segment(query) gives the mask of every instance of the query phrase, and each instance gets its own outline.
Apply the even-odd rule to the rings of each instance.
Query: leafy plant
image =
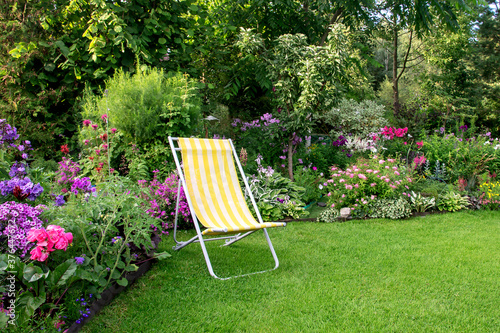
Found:
[[[165,140],[169,135],[182,136],[189,136],[196,128],[200,115],[201,101],[197,94],[197,85],[195,81],[191,80],[185,75],[177,73],[167,75],[160,69],[137,66],[135,74],[131,75],[121,70],[117,71],[115,75],[106,82],[106,89],[102,96],[96,96],[87,91],[84,99],[82,115],[84,119],[89,119],[94,121],[107,114],[110,127],[116,128],[124,133],[128,140],[140,145],[152,142],[156,139]]]
[[[305,166],[301,168],[296,168],[294,173],[295,177],[295,183],[301,187],[305,188],[305,192],[302,197],[302,200],[306,203],[310,203],[316,201],[320,199],[324,191],[323,189],[327,187],[324,184],[325,180],[322,175],[317,169],[316,167],[309,168]]]
[[[460,194],[453,191],[450,191],[444,194],[438,196],[437,208],[441,211],[445,211],[454,212],[463,209],[467,208],[469,204],[468,197]]]
[[[409,198],[413,210],[417,212],[424,212],[436,206],[435,197],[426,197],[422,196],[419,192],[418,194],[413,191],[411,191]]]
[[[126,271],[135,271],[138,267],[133,263],[138,256],[132,253],[132,248],[145,253],[155,246],[151,243],[152,231],[151,226],[158,228],[160,220],[149,216],[143,209],[145,203],[141,196],[144,190],[126,179],[120,179],[115,177],[99,185],[99,195],[86,197],[80,196],[69,201],[67,205],[48,211],[47,216],[72,232],[75,238],[73,242],[72,252],[77,254],[80,261],[76,275],[90,283],[96,291],[101,292],[112,283],[116,282],[121,285],[127,285],[127,281],[123,276]]]
[[[349,133],[363,137],[367,136],[371,133],[376,133],[383,127],[387,125],[387,121],[384,117],[385,107],[373,101],[367,100],[357,102],[354,100],[342,99],[338,105],[321,115],[320,118],[327,124],[333,128],[330,134],[336,136]]]
[[[406,218],[411,215],[411,208],[410,204],[407,199],[402,197],[394,199],[379,199],[371,201],[368,205],[367,210],[368,216],[372,218],[382,218],[397,219]]]
[[[317,221],[318,222],[323,222],[328,223],[335,222],[340,215],[340,210],[335,208],[328,208],[328,209],[324,211],[318,216]]]
[[[298,215],[304,215],[308,213],[302,208],[305,204],[301,198],[305,192],[305,188],[299,186],[287,178],[276,172],[270,167],[264,168],[260,163],[260,159],[257,160],[259,166],[257,175],[251,175],[249,182],[250,189],[256,201],[258,207],[263,219],[270,220],[282,219],[288,215],[284,214],[292,214],[293,217],[297,216],[297,212],[302,212]],[[248,205],[252,211],[253,209],[249,195],[245,193]]]

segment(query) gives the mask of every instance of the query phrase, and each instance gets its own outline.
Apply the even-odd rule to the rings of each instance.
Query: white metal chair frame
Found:
[[[200,243],[201,247],[210,275],[217,279],[224,280],[272,271],[279,267],[279,261],[266,229],[265,227],[261,229],[264,233],[271,252],[275,262],[275,267],[272,269],[223,278],[217,276],[214,272],[205,244],[206,241],[226,240],[222,246],[228,246],[246,237],[260,229],[249,231],[245,233],[240,233],[230,236],[210,238],[204,239],[200,227],[200,223],[197,218],[187,188],[185,177],[177,153],[183,149],[174,146],[174,141],[178,141],[178,138],[169,136],[168,139],[174,158],[175,163],[179,174],[180,180],[177,193],[180,194],[181,185],[185,189],[184,193],[189,207],[197,235],[186,241],[178,241],[176,237],[179,207],[180,199],[180,195],[177,196],[175,214],[173,238],[177,245],[173,247],[173,250],[179,250],[192,243]],[[243,179],[246,191],[249,195],[259,223],[264,223],[261,216],[250,188],[232,141],[233,140],[229,139],[235,162],[236,161],[240,174]]]

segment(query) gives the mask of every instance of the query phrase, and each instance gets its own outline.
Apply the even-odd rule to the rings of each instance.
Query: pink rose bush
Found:
[[[354,164],[344,170],[332,167],[332,176],[327,181],[328,196],[330,207],[333,203],[337,208],[348,207],[354,207],[359,208],[378,198],[398,197],[409,188],[407,184],[412,182],[412,178],[405,168],[398,165],[397,160],[389,158],[386,160],[379,159],[376,155],[371,159],[360,159]]]
[[[28,231],[27,238],[29,242],[37,242],[36,247],[32,249],[30,253],[31,255],[30,259],[43,262],[48,258],[49,254],[57,249],[66,251],[67,247],[72,243],[73,239],[72,233],[66,233],[63,227],[55,225],[49,225],[46,229],[42,228],[38,229],[34,228]]]

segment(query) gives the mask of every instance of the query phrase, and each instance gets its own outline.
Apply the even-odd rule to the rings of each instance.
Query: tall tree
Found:
[[[457,1],[453,0],[440,1],[434,0],[414,1],[410,0],[389,0],[377,2],[374,12],[378,18],[381,26],[389,31],[388,39],[392,41],[392,78],[393,100],[393,110],[394,116],[398,116],[401,106],[399,98],[399,81],[407,68],[409,57],[411,51],[415,36],[421,36],[431,31],[435,24],[443,24],[452,29],[458,28],[457,11],[464,10],[469,8],[466,2],[462,0]],[[400,39],[402,33],[409,34],[407,49],[401,56],[398,52]]]

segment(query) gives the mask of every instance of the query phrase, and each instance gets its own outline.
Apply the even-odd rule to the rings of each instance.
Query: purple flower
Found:
[[[86,258],[80,257],[75,257],[76,264],[80,265],[84,263],[85,259]]]
[[[36,207],[33,207],[27,204],[10,201],[0,205],[0,248],[2,253],[6,253],[12,251],[20,251],[20,256],[24,257],[34,244],[27,240],[27,232],[33,228],[40,229],[43,223],[38,217],[42,211]]]
[[[86,177],[82,178],[74,178],[73,183],[71,186],[71,192],[78,196],[79,190],[83,193],[88,193],[93,192],[91,183],[90,178]]]
[[[16,177],[19,178],[25,175],[26,175],[26,171],[27,165],[21,162],[15,162],[11,167],[11,169],[9,173],[9,176],[12,178]]]
[[[462,125],[464,126],[460,126],[459,129],[463,132],[467,131],[468,127],[467,125]]]
[[[54,205],[57,206],[62,206],[66,203],[64,199],[64,196],[63,195],[60,195],[56,196],[56,197]]]

